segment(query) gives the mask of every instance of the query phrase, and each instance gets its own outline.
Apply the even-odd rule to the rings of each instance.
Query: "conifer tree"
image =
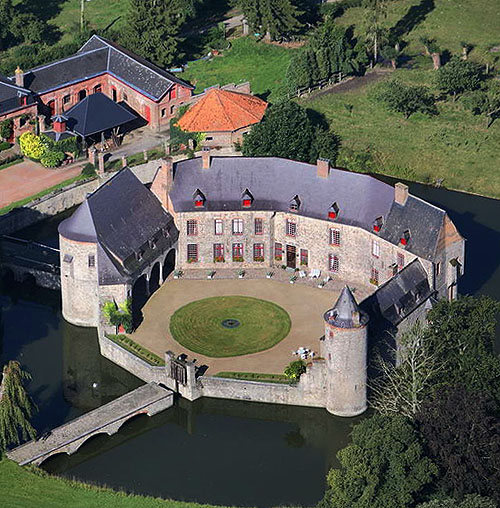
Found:
[[[30,374],[24,371],[18,361],[11,361],[3,367],[3,375],[0,386],[0,452],[5,450],[8,445],[13,444],[18,444],[22,441],[35,437],[36,433],[29,420],[33,412],[34,406],[24,387],[24,383],[32,378]]]

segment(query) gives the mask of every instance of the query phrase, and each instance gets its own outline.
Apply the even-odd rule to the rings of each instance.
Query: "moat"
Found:
[[[336,464],[335,453],[348,442],[350,427],[355,420],[336,418],[321,410],[206,399],[192,403],[180,401],[172,408],[152,418],[142,416],[129,422],[114,437],[98,436],[88,442],[73,456],[60,455],[47,461],[44,466],[48,471],[129,491],[189,501],[241,506],[312,505],[322,497],[327,469]],[[34,377],[28,388],[38,407],[33,426],[41,433],[105,403],[140,385],[139,380],[99,355],[95,330],[71,326],[61,318],[59,295],[55,292],[4,282],[1,295],[2,310],[2,362],[17,358]],[[500,227],[498,220],[500,201],[412,184],[408,184],[412,193],[445,209],[467,240],[465,275],[461,282],[461,293],[488,294],[500,300]],[[20,234],[25,237],[57,246],[56,227],[60,217],[39,227],[29,228]]]

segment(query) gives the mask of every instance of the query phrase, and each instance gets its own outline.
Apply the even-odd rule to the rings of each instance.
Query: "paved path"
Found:
[[[8,452],[8,457],[21,465],[32,463],[39,464],[53,454],[64,452],[69,454],[73,453],[90,437],[98,433],[107,433],[111,435],[117,431],[125,421],[138,414],[145,413],[151,416],[173,405],[173,392],[154,383],[149,383],[138,388],[107,404],[85,414],[61,426],[54,429],[45,437],[30,441]]]
[[[0,170],[0,209],[10,204],[24,199],[71,178],[78,176],[81,172],[84,162],[66,167],[54,169],[43,168],[40,164],[27,160],[7,168]]]
[[[284,369],[295,357],[290,354],[300,346],[305,346],[319,352],[319,339],[324,333],[323,315],[336,301],[344,283],[342,281],[330,282],[330,290],[308,287],[299,283],[292,285],[287,282],[281,282],[264,278],[251,280],[234,278],[223,280],[204,280],[170,279],[152,296],[143,309],[144,320],[136,332],[132,335],[133,339],[162,357],[167,350],[171,350],[176,354],[187,353],[190,359],[197,358],[197,364],[209,366],[208,374],[213,375],[221,371],[232,371],[270,373],[282,373]],[[213,296],[236,295],[250,296],[275,302],[288,312],[292,321],[292,328],[288,336],[269,350],[237,357],[225,358],[212,358],[187,350],[173,339],[169,331],[170,317],[180,307],[192,301]],[[372,289],[357,287],[355,294],[358,300],[364,299]]]

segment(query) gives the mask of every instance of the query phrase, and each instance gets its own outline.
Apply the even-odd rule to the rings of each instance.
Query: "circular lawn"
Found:
[[[189,350],[210,357],[227,357],[243,355],[269,349],[288,335],[291,327],[291,321],[287,312],[279,306],[271,302],[250,297],[238,296],[225,296],[208,298],[192,302],[178,309],[172,316],[170,322],[170,331],[174,339]]]

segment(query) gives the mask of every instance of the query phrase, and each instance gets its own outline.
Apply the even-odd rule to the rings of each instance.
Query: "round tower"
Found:
[[[345,286],[333,308],[327,311],[324,316],[325,322],[325,337],[321,344],[321,356],[325,358],[327,383],[326,392],[326,409],[333,414],[346,417],[356,416],[364,412],[367,407],[367,336],[368,315],[360,310],[353,295],[349,288]]]

